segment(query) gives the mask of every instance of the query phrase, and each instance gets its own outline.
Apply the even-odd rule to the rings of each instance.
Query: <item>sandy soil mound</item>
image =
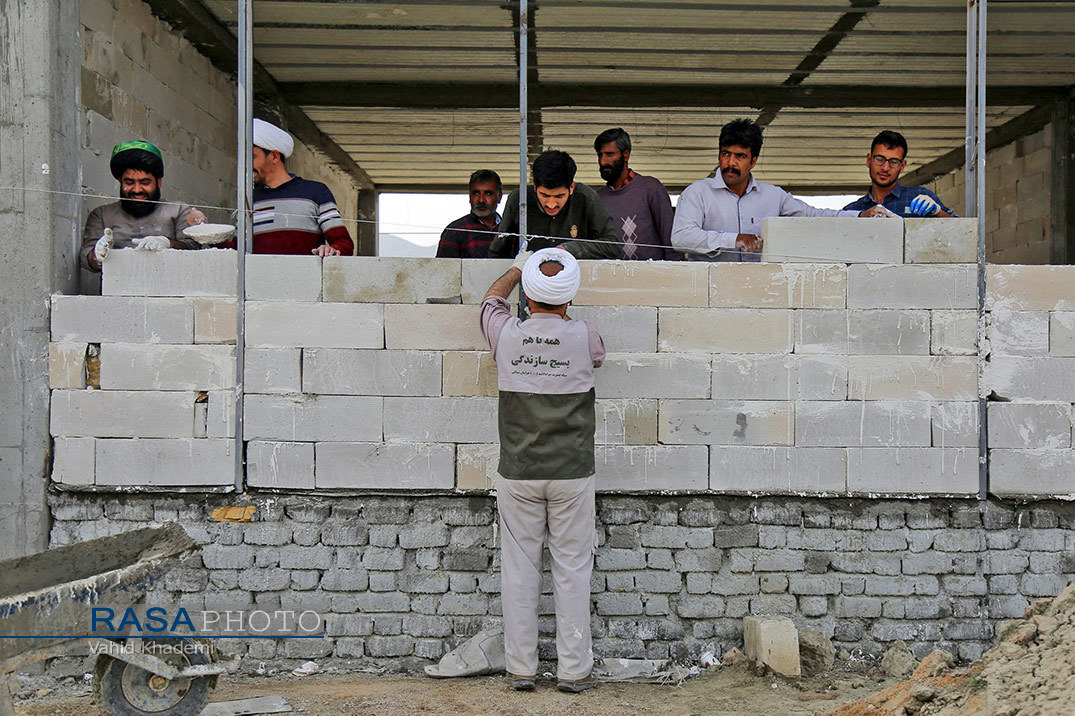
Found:
[[[944,652],[934,652],[921,663],[909,679],[860,700],[829,712],[829,716],[1057,716],[1075,715],[1075,585],[1070,585],[1055,599],[1042,601],[1028,607],[1024,619],[1010,623],[1000,630],[997,645],[979,660],[965,669],[951,670],[951,656]]]

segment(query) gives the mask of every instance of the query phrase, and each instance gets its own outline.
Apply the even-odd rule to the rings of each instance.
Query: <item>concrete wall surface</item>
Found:
[[[819,262],[778,264],[583,262],[583,282],[571,314],[598,323],[610,355],[597,374],[598,490],[839,495],[975,495],[978,490],[978,370],[985,356],[983,393],[998,399],[990,409],[993,490],[1008,497],[1075,495],[1072,440],[1074,267],[990,267],[986,353],[977,351],[976,267],[966,262],[975,242],[974,220],[769,220],[766,246],[779,253]],[[488,490],[497,464],[496,371],[478,329],[476,303],[510,262],[347,257],[248,256],[244,428],[248,487],[294,490]],[[104,297],[53,297],[52,432],[56,439],[55,483],[67,489],[189,488],[227,489],[233,484],[235,252],[114,252],[104,270]],[[915,263],[822,262],[843,249],[830,238],[850,231],[858,251],[874,245],[880,262],[898,256]],[[86,389],[85,353],[99,353],[99,377]]]
[[[976,659],[990,644],[1003,621],[1021,617],[1028,603],[1058,594],[1075,576],[1075,505],[1068,502],[1008,502],[929,498],[917,500],[762,498],[723,496],[605,496],[597,497],[598,548],[591,589],[594,650],[597,657],[677,658],[695,661],[706,649],[717,653],[740,644],[745,615],[784,615],[832,636],[837,647],[878,655],[899,638],[920,658],[934,648],[945,648],[962,660]],[[480,629],[500,622],[499,549],[494,498],[481,496],[340,497],[329,499],[296,495],[235,498],[217,495],[104,495],[57,493],[52,497],[52,544],[60,545],[168,521],[178,521],[202,546],[202,553],[170,572],[147,598],[147,604],[209,608],[310,610],[324,616],[326,639],[225,641],[217,646],[243,654],[242,669],[290,668],[312,658],[324,669],[385,665],[395,669],[438,657]],[[540,655],[555,659],[552,583],[547,577],[540,601]],[[212,510],[231,504],[255,505],[253,523],[214,522]],[[57,663],[54,667],[80,676],[86,665]]]

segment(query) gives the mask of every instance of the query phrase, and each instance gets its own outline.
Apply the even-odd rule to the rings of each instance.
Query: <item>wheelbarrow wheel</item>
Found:
[[[100,655],[95,670],[95,700],[102,714],[113,716],[196,716],[202,712],[216,681],[216,676],[207,676],[169,680],[111,656]],[[208,664],[212,661],[211,646],[193,639],[164,640],[145,640],[144,650],[178,668]]]

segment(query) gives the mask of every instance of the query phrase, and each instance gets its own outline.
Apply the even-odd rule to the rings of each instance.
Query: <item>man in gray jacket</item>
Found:
[[[546,535],[551,556],[555,603],[558,690],[575,693],[595,685],[590,624],[590,582],[595,547],[594,452],[595,416],[594,370],[605,358],[605,346],[594,325],[569,319],[565,310],[579,288],[580,272],[576,259],[564,249],[546,248],[520,258],[488,291],[481,306],[480,324],[498,367],[500,457],[496,487],[501,533],[501,589],[506,662],[509,680],[516,690],[533,691],[538,664],[538,601],[541,590],[542,548]],[[507,298],[521,279],[532,316],[525,321],[513,318]]]

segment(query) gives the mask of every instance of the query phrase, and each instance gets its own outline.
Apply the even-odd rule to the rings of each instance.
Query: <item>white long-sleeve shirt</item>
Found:
[[[739,233],[760,235],[762,218],[776,216],[835,217],[858,217],[858,211],[819,209],[811,206],[775,185],[757,181],[751,174],[747,188],[741,197],[730,191],[719,172],[717,176],[696,181],[683,191],[677,203],[671,236],[672,247],[688,253],[688,259],[715,261],[760,261],[760,254],[745,254],[734,246]]]

